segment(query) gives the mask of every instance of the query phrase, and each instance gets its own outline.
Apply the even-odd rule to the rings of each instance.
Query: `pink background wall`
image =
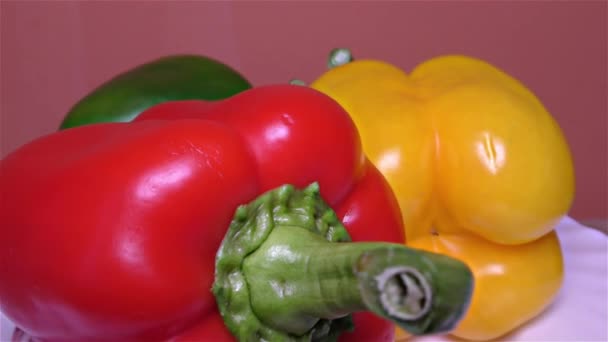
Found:
[[[286,82],[294,76],[309,82],[324,71],[326,55],[331,48],[339,46],[350,47],[358,57],[383,59],[408,70],[425,59],[442,54],[461,53],[485,59],[520,79],[539,96],[561,125],[573,152],[577,175],[577,194],[571,214],[577,219],[607,218],[607,40],[607,1],[564,1],[480,2],[475,1],[327,2],[139,2],[23,2],[1,1],[1,28],[0,157],[28,141],[55,130],[64,114],[74,102],[97,85],[123,70],[166,54],[189,52],[215,57],[238,69],[256,85]]]

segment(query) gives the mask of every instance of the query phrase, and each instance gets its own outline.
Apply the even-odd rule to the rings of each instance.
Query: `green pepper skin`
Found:
[[[107,122],[127,122],[132,120],[149,107],[167,101],[196,99],[205,100],[216,100],[225,99],[252,87],[249,81],[231,67],[211,58],[197,55],[175,55],[164,57],[135,67],[120,74],[101,85],[88,94],[72,107],[61,123],[60,130],[88,124]]]

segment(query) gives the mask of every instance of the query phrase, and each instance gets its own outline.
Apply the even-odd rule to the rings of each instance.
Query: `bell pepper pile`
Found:
[[[236,69],[208,57],[189,55],[168,56],[125,71],[93,90],[71,108],[57,131],[24,144],[0,162],[0,310],[17,326],[14,341],[62,342],[67,341],[344,341],[387,342],[413,335],[448,334],[471,340],[488,340],[503,336],[537,316],[553,301],[563,282],[563,261],[554,226],[568,212],[574,192],[573,168],[568,146],[558,126],[534,94],[510,76],[484,61],[462,56],[442,56],[423,63],[407,74],[393,65],[377,60],[352,60],[349,50],[337,49],[330,55],[330,70],[308,86],[284,84],[253,87]]]
[[[401,213],[390,186],[363,153],[357,131],[347,112],[328,96],[305,86],[278,85],[253,88],[221,101],[188,101],[167,102],[147,109],[130,122],[87,124],[45,135],[15,150],[0,162],[0,309],[19,329],[16,338],[26,336],[37,341],[331,341],[393,341],[394,323],[416,335],[443,333],[454,328],[468,308],[473,289],[473,276],[467,265],[451,257],[405,247]]]
[[[474,272],[476,284],[471,306],[465,318],[451,334],[465,339],[488,340],[502,336],[536,316],[553,301],[563,281],[563,269],[560,245],[553,228],[567,212],[573,199],[574,179],[572,159],[566,142],[559,127],[534,94],[518,81],[486,62],[465,56],[442,56],[426,61],[407,74],[396,66],[377,60],[354,60],[348,49],[336,49],[330,55],[328,71],[313,82],[310,86],[331,96],[349,112],[360,132],[364,150],[388,181],[397,196],[405,224],[408,245],[453,256],[467,263]]]

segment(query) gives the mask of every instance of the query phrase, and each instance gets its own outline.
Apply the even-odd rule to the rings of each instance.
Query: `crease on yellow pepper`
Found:
[[[574,170],[569,148],[559,126],[536,96],[520,82],[497,68],[481,60],[465,56],[449,55],[425,61],[408,74],[396,66],[377,60],[358,60],[333,67],[310,85],[331,96],[350,113],[358,129],[368,156],[384,175],[395,192],[402,210],[409,245],[450,255],[469,263],[477,277],[472,307],[452,335],[469,340],[489,340],[505,335],[539,314],[552,302],[562,284],[563,272],[561,249],[553,227],[569,210],[574,194]]]

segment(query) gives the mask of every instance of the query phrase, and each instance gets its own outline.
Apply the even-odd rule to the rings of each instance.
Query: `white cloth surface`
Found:
[[[562,288],[555,301],[543,313],[527,324],[497,341],[508,342],[518,341],[527,342],[608,342],[608,235],[583,225],[569,217],[564,217],[556,228],[564,256],[565,278]],[[456,341],[460,340],[444,336],[430,336],[428,337],[411,339],[407,342],[435,342]]]

